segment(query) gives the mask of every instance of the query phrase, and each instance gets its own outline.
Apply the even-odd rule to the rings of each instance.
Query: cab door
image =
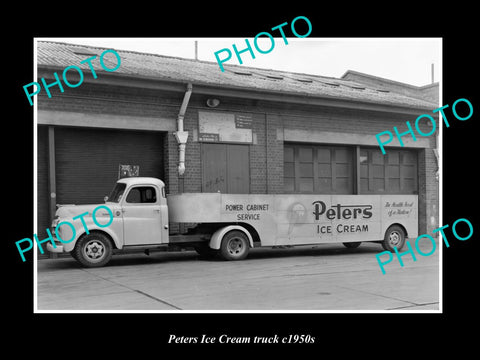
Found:
[[[165,216],[162,210],[162,195],[160,189],[152,185],[134,185],[129,189],[122,205],[124,233],[124,245],[141,245],[158,244],[162,243],[162,234],[164,229],[163,224],[169,219],[162,219],[162,216]],[[168,240],[164,238],[164,243]]]

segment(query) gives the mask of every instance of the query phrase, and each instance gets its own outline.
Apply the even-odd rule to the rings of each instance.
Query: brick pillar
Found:
[[[426,199],[427,225],[426,230],[428,234],[432,234],[432,230],[433,230],[439,227],[439,185],[436,173],[438,169],[438,165],[436,157],[433,149],[425,149],[426,175],[426,185],[425,183]],[[436,232],[435,235],[439,235]]]
[[[165,136],[164,143],[164,155],[165,177],[164,181],[166,185],[166,194],[178,194],[178,172],[177,168],[178,164],[178,145],[176,140],[172,132],[168,132]]]
[[[428,149],[423,149],[418,152],[418,200],[419,234],[428,234],[432,235],[432,230],[433,230],[439,227],[439,194],[438,181],[436,177],[436,173],[438,166],[436,158],[433,149],[427,148]],[[436,232],[433,236],[439,236]]]
[[[267,191],[267,179],[266,172],[267,152],[266,148],[265,115],[263,114],[252,114],[253,118],[252,129],[252,135],[254,139],[253,143],[250,147],[250,193],[255,194],[265,194]]]
[[[283,132],[283,122],[281,116],[269,114],[266,117],[266,127],[267,171],[267,181],[268,185],[267,188],[269,194],[280,194],[284,193],[284,183],[283,185],[284,173],[283,169],[284,163],[284,155]]]
[[[198,110],[193,108],[188,108],[184,120],[184,128],[189,134],[186,147],[185,162],[185,166],[186,168],[184,176],[184,192],[202,192],[201,144],[198,140]]]

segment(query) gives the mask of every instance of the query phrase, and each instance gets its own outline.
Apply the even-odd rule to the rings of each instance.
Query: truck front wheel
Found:
[[[247,257],[249,250],[249,243],[247,235],[241,231],[233,230],[224,235],[221,243],[220,250],[220,254],[223,259],[228,260],[241,260]]]
[[[106,265],[110,261],[112,254],[112,245],[109,239],[104,234],[92,232],[83,236],[78,240],[72,253],[72,256],[85,267],[100,267]]]

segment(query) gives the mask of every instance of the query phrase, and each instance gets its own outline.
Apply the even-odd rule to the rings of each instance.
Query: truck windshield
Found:
[[[118,203],[121,199],[124,193],[126,186],[126,184],[124,183],[116,183],[116,184],[109,196],[107,201],[111,202],[115,202]]]

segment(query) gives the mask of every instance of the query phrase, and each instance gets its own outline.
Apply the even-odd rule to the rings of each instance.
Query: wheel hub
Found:
[[[390,235],[389,239],[391,244],[395,246],[399,244],[401,239],[401,237],[399,233],[397,232],[392,232]]]
[[[243,251],[243,243],[240,239],[234,238],[230,240],[228,244],[228,249],[229,253],[233,255],[237,255]]]
[[[92,259],[97,259],[103,256],[104,252],[104,246],[99,242],[95,240],[93,240],[88,243],[85,247],[85,252],[88,257]]]

